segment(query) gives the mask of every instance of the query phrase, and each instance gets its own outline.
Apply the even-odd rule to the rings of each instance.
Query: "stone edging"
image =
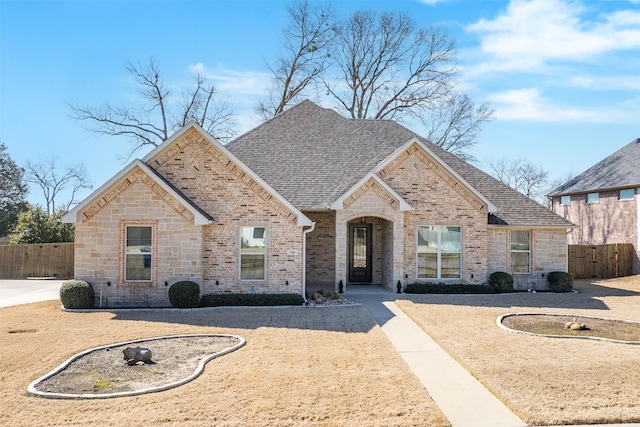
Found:
[[[562,338],[585,339],[635,345],[640,345],[640,341],[629,341],[612,339],[608,338],[584,335],[565,335],[545,334],[541,334],[513,329],[506,326],[502,323],[505,318],[513,316],[522,316],[526,315],[531,316],[547,316],[570,317],[576,317],[596,319],[608,321],[612,321],[638,324],[640,322],[604,317],[575,314],[543,313],[523,313],[510,313],[499,316],[496,320],[497,327],[510,332],[534,336],[553,338]]]
[[[229,334],[184,334],[149,338],[106,345],[89,349],[75,355],[44,376],[37,379],[29,384],[27,391],[32,394],[47,398],[68,399],[99,399],[130,396],[162,391],[177,387],[187,383],[198,377],[203,371],[206,364],[211,360],[234,351],[246,344],[246,340],[241,336]],[[191,375],[181,380],[159,386],[152,387],[138,390],[123,392],[96,394],[87,393],[79,394],[43,392],[36,389],[35,386],[61,372],[74,361],[85,355],[95,351],[131,344],[143,343],[148,341],[177,338],[188,338],[191,337],[230,337],[239,339],[241,341],[234,346],[212,354],[200,360],[196,369]]]

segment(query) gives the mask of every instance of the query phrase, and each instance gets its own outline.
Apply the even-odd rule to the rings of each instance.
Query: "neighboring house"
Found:
[[[179,280],[192,280],[200,284],[203,293],[242,292],[304,293],[307,284],[345,291],[355,284],[380,284],[391,290],[415,281],[485,284],[491,271],[512,272],[520,288],[546,286],[545,272],[567,269],[567,231],[573,224],[391,120],[351,120],[307,100],[223,146],[195,123],[188,124],[142,159],[135,160],[68,213],[63,219],[76,225],[75,277],[89,281],[109,305],[132,304],[166,305],[168,286]]]
[[[640,262],[637,251],[640,247],[639,214],[640,197],[637,192],[640,187],[640,138],[633,141],[611,155],[552,191],[548,196],[551,202],[552,210],[579,226],[568,234],[568,243],[574,245],[600,245],[616,243],[630,243],[634,245],[634,256],[633,274],[640,274]]]

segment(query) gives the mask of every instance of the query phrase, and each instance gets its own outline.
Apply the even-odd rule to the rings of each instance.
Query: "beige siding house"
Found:
[[[305,101],[223,146],[194,123],[187,125],[142,159],[134,161],[67,214],[63,220],[76,224],[75,277],[91,282],[104,305],[167,305],[169,286],[179,280],[191,280],[200,284],[202,293],[245,292],[304,293],[307,285],[346,291],[353,285],[380,284],[392,291],[414,281],[484,284],[492,271],[506,271],[514,275],[517,288],[544,288],[548,271],[567,271],[567,232],[573,224],[391,120],[350,120],[335,112]]]

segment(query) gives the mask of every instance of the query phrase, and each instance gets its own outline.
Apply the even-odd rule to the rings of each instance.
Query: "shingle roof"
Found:
[[[549,195],[554,196],[569,194],[582,193],[598,190],[616,189],[640,186],[640,138],[638,138],[590,168],[553,190]]]
[[[275,189],[300,210],[325,209],[396,150],[412,138],[418,138],[471,185],[499,208],[499,212],[489,215],[489,224],[520,226],[550,226],[569,227],[571,223],[452,154],[429,142],[398,123],[388,120],[348,119],[332,110],[325,109],[309,101],[304,101],[227,144],[227,148]]]

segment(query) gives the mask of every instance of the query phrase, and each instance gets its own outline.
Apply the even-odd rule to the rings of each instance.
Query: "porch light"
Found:
[[[401,293],[402,287],[401,281],[399,280],[398,279],[397,286],[397,293]]]

